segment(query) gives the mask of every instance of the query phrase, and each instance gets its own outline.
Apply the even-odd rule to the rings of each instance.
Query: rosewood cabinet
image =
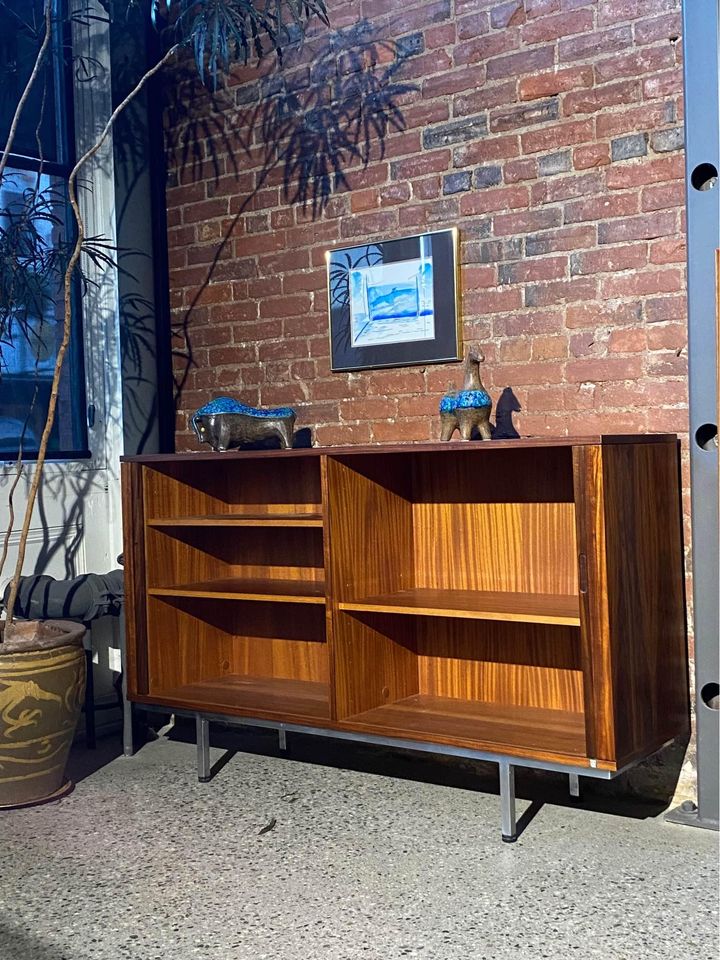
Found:
[[[127,666],[129,697],[139,703],[194,713],[198,719],[201,775],[207,777],[207,719],[244,718],[284,730],[294,729],[496,760],[500,765],[504,839],[515,838],[513,766],[535,766],[565,771],[576,788],[578,775],[610,778],[689,730],[681,511],[677,440],[672,436],[600,437],[144,456],[122,462],[127,590]]]

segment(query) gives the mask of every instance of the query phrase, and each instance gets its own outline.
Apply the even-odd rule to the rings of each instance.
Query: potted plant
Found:
[[[66,200],[73,232],[63,233],[52,207],[58,201],[40,177],[9,204],[0,203],[0,377],[3,369],[3,352],[19,340],[39,350],[44,349],[44,306],[48,300],[61,303],[60,330],[44,420],[18,539],[17,560],[8,593],[4,623],[0,624],[0,807],[34,804],[57,798],[71,788],[65,779],[64,768],[83,698],[85,671],[82,624],[62,621],[31,622],[15,620],[15,607],[24,567],[28,536],[55,418],[61,376],[71,336],[73,290],[82,272],[82,257],[101,258],[111,256],[100,238],[87,238],[78,198],[78,177],[105,142],[115,122],[155,74],[187,48],[193,51],[195,63],[202,77],[216,84],[218,75],[233,65],[273,52],[281,57],[284,44],[301,39],[309,22],[315,18],[328,22],[324,0],[111,0],[97,0],[109,16],[116,7],[140,7],[167,39],[163,54],[115,108],[94,143],[79,157],[68,178]],[[63,25],[56,17],[54,0],[44,0],[42,23],[37,32],[37,54],[13,114],[0,162],[0,199],[20,118],[27,107],[51,45],[52,33]],[[38,405],[36,391],[23,424],[16,468],[8,499],[8,523],[0,553],[0,576],[7,557],[14,523],[13,497],[24,468],[22,440]],[[61,21],[96,15],[88,8],[58,15]]]

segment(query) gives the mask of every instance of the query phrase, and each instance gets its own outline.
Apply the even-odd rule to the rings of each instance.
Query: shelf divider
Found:
[[[198,597],[233,600],[267,601],[291,603],[325,604],[325,581],[296,580],[228,578],[174,585],[166,587],[156,587],[148,589],[147,594],[154,597]]]
[[[227,514],[148,519],[147,526],[155,528],[194,527],[304,527],[318,528],[323,526],[322,514],[316,513],[292,513],[266,514]]]
[[[552,624],[580,626],[580,610],[579,597],[575,595],[565,595],[488,591],[423,589],[415,588],[338,603],[339,609],[347,611],[392,613],[410,615]]]

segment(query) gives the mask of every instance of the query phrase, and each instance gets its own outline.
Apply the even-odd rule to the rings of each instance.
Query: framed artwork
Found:
[[[334,249],[327,252],[328,286],[332,370],[340,371],[446,362],[462,359],[458,311],[458,231],[452,229],[374,243]]]

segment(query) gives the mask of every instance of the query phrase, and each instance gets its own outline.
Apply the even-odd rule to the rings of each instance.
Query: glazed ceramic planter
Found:
[[[73,788],[65,776],[65,766],[84,698],[86,670],[83,640],[85,629],[82,625],[67,621],[57,621],[23,622],[13,624],[11,636],[0,645],[0,808],[31,805],[59,798]]]

